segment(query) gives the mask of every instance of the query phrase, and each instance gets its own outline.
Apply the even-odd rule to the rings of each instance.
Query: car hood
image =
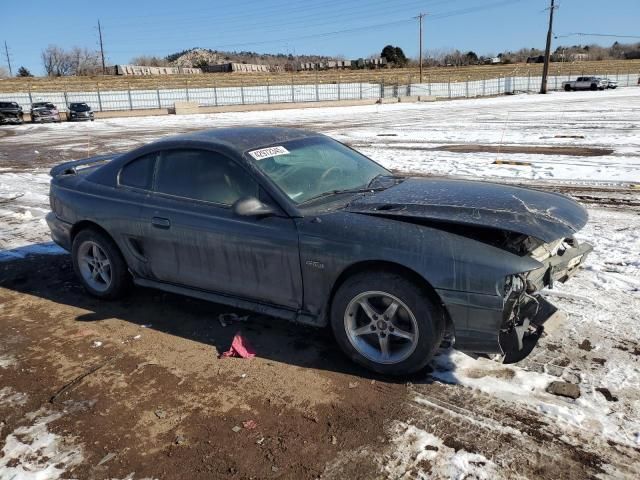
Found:
[[[588,220],[587,212],[581,205],[564,195],[488,182],[431,178],[410,178],[397,185],[372,195],[361,197],[350,203],[345,210],[349,212],[383,216],[400,219],[405,218],[422,219],[438,223],[457,224],[496,229],[523,234],[548,242],[571,235],[582,228]]]

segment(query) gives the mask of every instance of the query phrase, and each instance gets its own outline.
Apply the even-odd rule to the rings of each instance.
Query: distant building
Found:
[[[351,68],[353,62],[349,60],[330,60],[323,62],[307,62],[301,63],[297,65],[297,69],[304,71],[315,70],[338,69]]]
[[[135,65],[125,65],[119,64],[109,68],[110,73],[115,75],[132,76],[159,75],[193,74],[201,74],[202,70],[199,68],[175,67],[155,67]]]
[[[573,54],[569,54],[570,58],[574,61],[587,61],[590,59],[590,55],[587,53],[571,53]]]
[[[526,63],[544,63],[544,55],[537,55],[539,56],[535,56],[529,57],[527,58]]]
[[[208,73],[231,72],[244,72],[248,73],[261,72],[268,72],[273,71],[269,65],[259,64],[249,64],[233,62],[229,62],[227,63],[213,64],[202,67],[203,71]]]

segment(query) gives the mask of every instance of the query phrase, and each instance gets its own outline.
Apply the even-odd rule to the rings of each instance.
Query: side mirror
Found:
[[[276,215],[277,211],[272,207],[262,202],[254,197],[245,197],[236,201],[232,206],[232,210],[237,216],[252,217],[263,217]]]

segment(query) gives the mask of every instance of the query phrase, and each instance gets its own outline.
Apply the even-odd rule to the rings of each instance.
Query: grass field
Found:
[[[24,92],[30,90],[34,92],[116,90],[128,89],[185,88],[263,85],[267,84],[276,85],[326,83],[375,82],[383,81],[388,84],[413,82],[419,83],[419,72],[417,68],[404,69],[352,70],[309,72],[258,73],[222,73],[195,75],[180,75],[133,77],[110,76],[41,78],[13,78],[0,80],[0,92]],[[460,67],[437,67],[425,68],[423,72],[423,82],[434,82],[459,81],[514,76],[540,75],[542,71],[542,64],[511,64],[509,65],[487,65]],[[550,75],[567,75],[567,78],[585,74],[594,74],[614,76],[618,73],[640,73],[640,60],[617,60],[613,61],[557,63],[551,64]]]

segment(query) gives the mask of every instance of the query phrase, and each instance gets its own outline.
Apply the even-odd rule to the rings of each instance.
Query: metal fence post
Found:
[[[409,97],[411,96],[411,75],[408,75],[407,79],[406,96]]]
[[[482,82],[482,95],[483,97],[486,96],[486,77],[483,77]]]
[[[31,89],[32,87],[30,83],[28,86],[28,95],[30,106],[33,102],[32,93]]]
[[[295,103],[295,98],[294,81],[294,77],[292,72],[291,83],[291,102],[294,103]]]
[[[450,100],[451,96],[451,77],[449,77],[448,80],[448,97]]]
[[[186,89],[186,99],[189,103],[190,99],[189,88],[189,83],[188,78],[185,82],[186,86],[185,91]]]
[[[159,85],[156,81],[156,93],[157,99],[158,109],[162,108],[161,101]]]
[[[103,110],[100,90],[99,83],[96,84],[97,89],[98,103],[99,107],[99,111],[102,112]]]
[[[213,85],[214,102],[214,106],[218,107],[217,89],[215,82]]]
[[[469,76],[466,81],[466,86],[465,84],[466,92],[465,90],[466,96],[466,98],[469,98]]]
[[[427,78],[428,86],[428,96],[432,96],[432,87],[430,77],[430,75],[429,74]]]
[[[530,92],[531,90],[530,86],[531,82],[531,74],[529,71],[528,75],[527,86],[527,92]]]
[[[360,79],[359,84],[359,97],[361,101],[363,98],[363,92],[362,79]]]
[[[64,100],[65,106],[66,109],[67,107],[67,110],[69,105],[67,92],[66,89],[63,93]]]
[[[240,90],[241,96],[241,102],[243,106],[245,103],[244,86],[244,84],[242,80],[241,82]]]
[[[128,93],[129,109],[132,110],[133,110],[132,99],[130,87],[130,86],[129,82],[127,85],[128,85],[127,91]]]
[[[342,77],[338,76],[338,80],[337,84],[338,88],[337,91],[338,97],[338,101],[342,100],[341,99],[341,78]]]
[[[381,99],[384,98],[385,94],[384,77],[382,77],[380,81],[380,97]]]
[[[270,89],[269,78],[267,78],[267,103],[270,104],[271,104],[271,98]]]

